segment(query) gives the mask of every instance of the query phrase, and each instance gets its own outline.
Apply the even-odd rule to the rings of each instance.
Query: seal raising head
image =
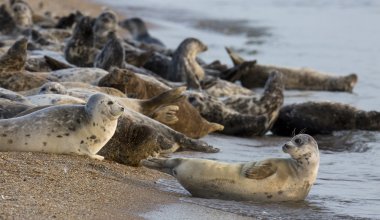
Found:
[[[28,41],[26,38],[22,38],[14,43],[8,51],[1,57],[0,58],[0,73],[9,72],[14,72],[23,71],[24,69],[27,57],[27,47]]]
[[[8,119],[0,120],[0,128],[1,132],[0,145],[0,151],[46,152],[60,154],[71,154],[86,155],[95,159],[103,159],[103,157],[95,154],[110,140],[116,130],[117,120],[124,112],[124,108],[110,97],[103,94],[94,94],[89,99],[85,106],[81,105],[69,105],[53,106],[19,117]]]
[[[32,14],[33,14],[32,11],[31,7],[25,2],[23,1],[17,1],[11,5],[12,15],[13,18],[18,28],[22,29],[30,27],[33,25]]]
[[[291,158],[273,158],[254,162],[230,164],[211,160],[183,158],[163,159],[159,159],[153,158],[141,161],[143,165],[149,168],[158,170],[169,174],[175,177],[183,187],[196,197],[232,200],[271,201],[297,201],[305,199],[316,179],[319,166],[319,155],[318,146],[315,140],[310,136],[306,134],[299,134],[293,138],[283,146],[284,152],[290,154]]]

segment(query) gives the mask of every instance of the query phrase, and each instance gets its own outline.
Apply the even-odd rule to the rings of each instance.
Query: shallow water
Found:
[[[120,11],[130,16],[140,16],[153,24],[151,34],[159,38],[171,48],[175,48],[184,38],[193,36],[199,38],[209,46],[209,50],[201,56],[208,61],[218,59],[231,65],[227,55],[224,50],[224,46],[231,46],[245,57],[251,59],[257,59],[259,63],[281,65],[293,67],[308,67],[339,75],[343,75],[354,72],[358,74],[359,80],[353,94],[345,93],[286,91],[285,103],[291,103],[315,100],[326,100],[343,102],[367,110],[380,110],[380,101],[378,97],[380,90],[380,42],[380,29],[378,25],[380,18],[380,1],[372,0],[322,0],[318,1],[306,0],[270,0],[266,1],[254,0],[238,0],[234,1],[220,0],[191,0],[187,1],[163,0],[157,1],[151,0],[129,1],[125,0],[114,3]],[[321,150],[321,163],[317,181],[306,200],[300,203],[265,204],[247,203],[192,198],[174,181],[160,180],[157,185],[164,190],[177,192],[183,197],[182,201],[243,216],[253,216],[257,218],[299,219],[307,217],[312,218],[380,218],[380,132],[338,132],[331,136],[316,136]],[[217,154],[189,153],[181,153],[174,156],[199,157],[234,162],[257,160],[270,157],[286,157],[280,147],[289,139],[280,137],[242,138],[213,135],[204,139],[223,150]],[[165,207],[159,213],[167,213],[179,207]],[[155,218],[154,213],[147,218]]]

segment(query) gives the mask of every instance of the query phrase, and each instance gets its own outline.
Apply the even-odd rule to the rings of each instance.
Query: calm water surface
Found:
[[[130,1],[124,0],[111,3],[128,16],[139,16],[152,23],[151,33],[162,40],[168,47],[175,48],[185,37],[197,37],[209,46],[209,50],[202,55],[203,60],[212,61],[218,59],[231,65],[223,46],[231,46],[248,59],[257,59],[259,63],[280,65],[294,67],[309,67],[339,75],[355,72],[359,75],[359,82],[353,94],[343,93],[287,91],[285,103],[292,103],[313,100],[327,100],[347,103],[365,110],[380,110],[380,25],[380,1],[372,0],[321,0],[317,1],[307,0],[269,0],[265,1],[253,0],[237,0],[233,1],[219,0],[191,0],[187,1],[165,0],[148,0]],[[157,185],[164,190],[177,192],[182,195],[182,201],[247,217],[287,219],[320,218],[326,219],[337,218],[347,219],[352,218],[380,218],[380,132],[339,132],[331,136],[317,136],[321,151],[321,163],[317,181],[306,200],[298,203],[283,203],[269,204],[211,200],[192,198],[176,181],[160,180]],[[217,154],[189,153],[181,153],[174,156],[199,157],[232,162],[251,161],[271,157],[288,157],[281,151],[281,147],[289,138],[267,136],[259,138],[241,138],[213,135],[204,139],[223,150]],[[160,213],[171,212],[169,208],[160,211]],[[147,218],[159,218],[154,213]]]

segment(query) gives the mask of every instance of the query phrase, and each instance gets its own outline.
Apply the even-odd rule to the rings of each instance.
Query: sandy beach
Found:
[[[159,178],[171,178],[157,172],[140,167],[136,168],[118,164],[110,161],[99,161],[80,156],[64,155],[55,155],[38,153],[0,152],[0,219],[46,219],[50,218],[65,219],[141,219],[137,214],[152,210],[160,204],[168,204],[177,202],[178,198],[173,194],[160,191],[154,187],[154,182]],[[102,10],[102,6],[91,2],[70,0],[62,1],[55,0],[47,1],[30,0],[28,1],[37,13],[43,13],[47,11],[52,11],[54,15],[65,15],[75,10],[79,10],[95,16]]]

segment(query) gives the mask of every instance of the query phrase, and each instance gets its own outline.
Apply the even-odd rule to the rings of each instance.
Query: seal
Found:
[[[96,57],[94,65],[95,65],[95,67],[103,69],[108,71],[111,67],[115,67],[122,68],[124,63],[125,57],[124,49],[122,44],[118,37],[117,37],[115,32],[110,32],[108,35],[108,40],[101,51]]]
[[[162,93],[170,90],[172,88],[152,77],[138,74],[126,69],[121,69],[115,68],[110,71],[110,73],[99,80],[98,86],[112,87],[126,93],[129,97],[133,97],[139,99],[149,99]],[[166,124],[171,128],[186,135],[187,136],[193,138],[199,138],[216,131],[223,130],[223,126],[216,123],[211,123],[204,119],[196,109],[186,100],[182,100],[175,104],[179,107],[179,109],[176,115],[179,120],[174,124]]]
[[[270,129],[277,118],[280,110],[284,102],[284,88],[283,77],[282,73],[276,71],[272,71],[265,85],[263,94],[259,97],[255,96],[247,96],[237,95],[228,97],[222,101],[226,106],[235,110],[242,114],[255,115],[253,116],[261,115],[265,115],[269,120],[268,130]]]
[[[73,104],[85,104],[86,102],[82,99],[81,99],[67,95],[55,94],[39,94],[41,95],[27,96],[26,99],[34,105],[41,106],[50,105],[54,105]]]
[[[17,27],[21,30],[31,27],[33,24],[33,17],[32,19],[33,13],[31,8],[26,2],[22,1],[17,1],[12,4],[11,5],[11,11],[13,19],[14,20]]]
[[[184,134],[177,132],[161,123],[132,110],[128,109],[125,109],[125,113],[119,118],[117,128],[115,133],[111,139],[98,154],[105,156],[104,157],[108,160],[112,160],[124,164],[135,166],[139,164],[140,160],[148,158],[150,156],[158,156],[158,155],[171,153],[182,150],[191,151],[195,151],[211,153],[219,152],[219,149],[212,146],[201,140],[197,140],[186,137]]]
[[[304,134],[299,134],[293,138],[283,146],[283,151],[291,156],[291,158],[275,158],[252,162],[231,164],[212,160],[183,158],[167,159],[162,159],[152,158],[142,161],[142,165],[171,175],[177,179],[179,183],[195,197],[230,200],[268,201],[272,202],[285,201],[300,201],[305,199],[316,179],[319,166],[319,155],[318,144],[311,136]]]
[[[178,120],[176,114],[179,109],[175,104],[186,97],[182,94],[186,87],[180,87],[161,93],[161,94],[150,99],[144,99],[144,100],[119,97],[114,97],[119,103],[125,107],[145,115],[166,124],[175,124]],[[72,103],[81,103],[89,98],[93,94],[99,92],[96,90],[79,88],[75,89],[67,89],[62,85],[55,82],[43,84],[38,95],[27,97],[35,105],[65,104]],[[40,95],[45,94],[47,95]]]
[[[28,40],[25,38],[20,38],[22,39],[16,41],[8,50],[5,54],[0,57],[0,74],[12,72],[19,72],[24,70],[27,58],[27,48]]]
[[[33,105],[10,100],[8,100],[10,99],[0,98],[0,119],[5,119],[14,117],[20,113],[30,109],[33,108]]]
[[[225,97],[238,95],[251,96],[256,95],[253,91],[236,84],[219,78],[214,79],[210,80],[205,80],[201,82],[202,89],[208,94],[215,97]]]
[[[246,68],[241,71],[243,72],[235,73],[240,76],[233,79],[236,80],[240,80],[244,87],[249,88],[262,87],[265,83],[269,75],[272,70],[277,70],[284,74],[285,89],[308,90],[335,91],[352,92],[358,80],[357,75],[353,73],[345,76],[334,76],[333,74],[320,72],[309,68],[292,68],[269,65],[256,64],[250,68]],[[245,59],[236,57],[240,57],[236,54],[231,55],[232,52],[230,50],[230,55],[234,63],[238,63]]]
[[[275,135],[289,136],[296,132],[303,130],[311,134],[322,134],[324,135],[331,134],[335,131],[350,130],[361,130],[380,131],[380,112],[376,111],[365,111],[346,104],[331,102],[304,102],[306,103],[293,104],[285,106],[281,109],[277,120],[274,124],[271,130]]]
[[[75,65],[79,67],[92,67],[94,63],[95,58],[98,52],[98,51],[94,46],[94,35],[92,27],[95,21],[91,18],[87,16],[83,16],[77,24],[74,29],[73,34],[69,41],[67,43],[64,52],[65,57],[68,62]]]
[[[0,151],[9,151],[44,152],[60,154],[71,154],[86,155],[92,158],[101,160],[104,158],[96,154],[109,140],[115,132],[117,124],[117,120],[125,109],[108,96],[101,94],[94,94],[85,105],[65,105],[49,107],[20,117],[0,120],[1,135],[0,144]]]
[[[163,77],[170,81],[177,82],[186,82],[188,88],[197,89],[201,88],[199,81],[203,80],[205,73],[203,69],[196,60],[198,53],[203,52],[207,50],[207,46],[197,39],[193,38],[188,38],[182,41],[174,53],[172,59],[168,68],[168,73]]]
[[[0,33],[6,35],[11,35],[15,33],[16,31],[16,26],[15,22],[12,17],[10,13],[7,11],[5,3],[0,6]]]
[[[116,13],[111,10],[107,9],[108,10],[103,11],[95,20],[93,27],[95,47],[98,48],[102,48],[107,41],[108,41],[109,37],[106,37],[112,32],[116,32],[117,30],[117,26],[118,22]]]
[[[98,68],[80,68],[76,67],[76,68],[61,69],[61,70],[54,71],[50,73],[50,76],[57,78],[58,83],[59,82],[79,82],[91,84],[97,84],[99,79],[104,76],[108,74],[108,72],[102,69]]]
[[[156,38],[151,36],[148,31],[144,21],[141,18],[135,17],[134,18],[126,19],[120,22],[119,23],[120,26],[128,30],[131,34],[134,40],[145,44],[152,45],[165,48],[165,46],[160,40]]]

